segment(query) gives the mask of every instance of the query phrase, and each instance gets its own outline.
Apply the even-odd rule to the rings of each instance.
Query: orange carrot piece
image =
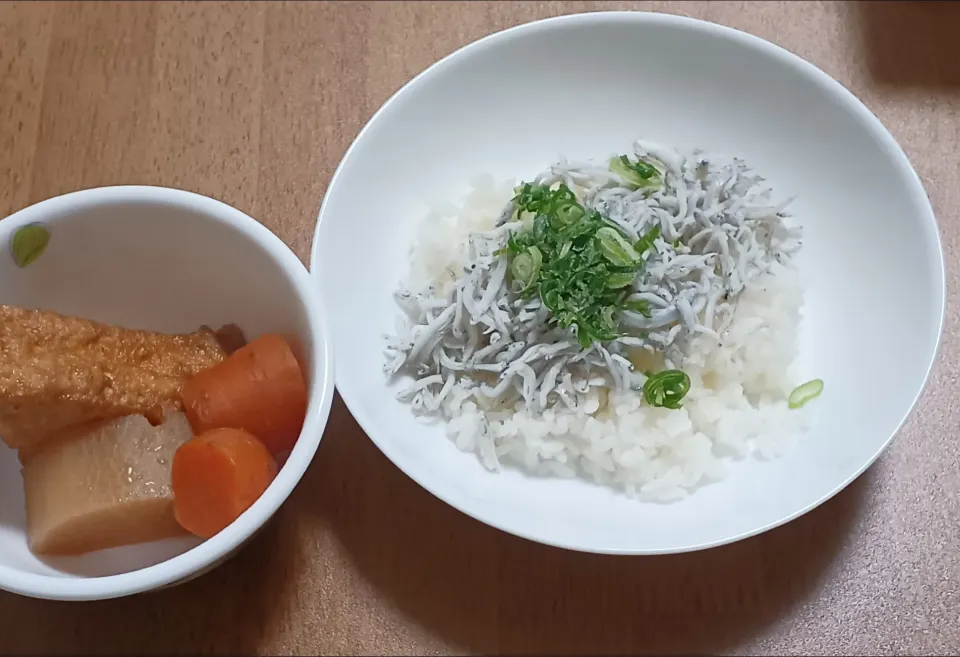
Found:
[[[246,431],[229,428],[211,430],[195,437],[178,448],[172,462],[171,483],[174,500],[174,514],[177,521],[184,529],[202,538],[211,538],[234,521],[259,498],[277,474],[277,464],[263,443]]]
[[[189,379],[183,387],[181,394],[186,414],[195,432],[200,433],[216,428],[226,427],[245,430],[260,439],[274,455],[291,450],[299,436],[305,417],[307,405],[307,392],[303,374],[291,347],[283,337],[275,334],[266,334],[240,348],[223,361]]]

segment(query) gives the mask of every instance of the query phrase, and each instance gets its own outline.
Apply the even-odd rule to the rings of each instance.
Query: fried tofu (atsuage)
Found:
[[[179,389],[188,378],[224,359],[226,355],[215,334],[206,328],[191,334],[173,335],[121,328],[50,312],[0,306],[0,437],[10,447],[30,450],[46,437],[74,425],[135,414],[143,415],[158,424],[166,411],[180,409]]]

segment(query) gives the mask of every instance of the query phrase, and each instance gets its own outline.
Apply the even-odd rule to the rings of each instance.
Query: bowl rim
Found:
[[[184,190],[155,186],[122,185],[85,189],[49,198],[15,212],[2,221],[11,229],[59,215],[68,215],[85,209],[120,204],[151,204],[195,212],[238,231],[274,260],[287,277],[303,305],[313,340],[313,364],[309,375],[312,385],[306,420],[297,443],[275,479],[259,499],[233,523],[218,534],[183,553],[151,566],[119,574],[96,577],[77,577],[40,574],[0,565],[0,589],[35,598],[70,601],[117,598],[167,586],[196,576],[217,565],[242,545],[267,522],[294,489],[315,455],[328,419],[334,394],[333,357],[322,302],[314,292],[312,279],[301,261],[280,238],[259,222],[240,210],[215,199]]]
[[[496,515],[462,506],[438,487],[404,469],[394,458],[394,450],[372,430],[376,425],[360,403],[361,392],[346,377],[336,376],[336,385],[342,399],[366,435],[391,462],[425,490],[459,511],[483,523],[515,536],[538,543],[581,552],[617,555],[654,555],[690,552],[721,546],[761,534],[800,517],[829,500],[849,485],[873,464],[899,433],[916,406],[928,384],[941,347],[946,308],[946,273],[940,230],[932,205],[920,179],[902,148],[886,127],[860,99],[838,81],[817,66],[796,54],[763,38],[729,26],[680,15],[639,11],[597,11],[556,16],[524,23],[483,36],[459,48],[439,59],[408,81],[382,104],[361,129],[345,152],[328,185],[318,215],[310,257],[310,270],[322,295],[317,264],[324,217],[342,171],[367,133],[389,107],[400,99],[416,92],[420,86],[455,63],[459,58],[494,48],[503,43],[570,24],[589,27],[615,23],[626,23],[667,26],[705,34],[744,46],[775,60],[823,88],[867,130],[891,160],[905,182],[911,200],[920,210],[930,229],[923,234],[928,247],[938,260],[933,268],[938,275],[939,301],[935,342],[921,383],[896,426],[867,461],[850,476],[821,496],[805,506],[764,525],[707,542],[653,549],[608,548],[574,544],[539,537],[500,522]]]

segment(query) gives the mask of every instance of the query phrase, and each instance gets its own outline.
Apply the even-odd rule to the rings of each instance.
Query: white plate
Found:
[[[924,191],[905,155],[879,121],[848,91],[813,65],[766,41],[728,28],[684,18],[645,13],[591,13],[531,23],[484,38],[429,67],[384,104],[353,143],[333,177],[320,212],[312,257],[312,273],[330,314],[338,390],[359,423],[388,458],[430,492],[480,521],[533,540],[584,551],[639,554],[678,552],[714,546],[756,534],[798,516],[828,499],[865,470],[888,444],[916,403],[936,354],[944,313],[944,265],[935,218]],[[586,482],[528,477],[513,470],[491,475],[472,454],[459,452],[440,430],[419,424],[383,379],[382,333],[393,330],[397,309],[390,295],[408,268],[408,252],[416,224],[434,201],[458,200],[478,174],[489,173],[499,179],[531,177],[564,153],[572,159],[599,158],[626,149],[639,137],[674,146],[740,155],[770,180],[779,194],[799,196],[791,209],[805,226],[805,245],[798,261],[808,283],[800,347],[802,372],[826,380],[814,427],[788,456],[774,462],[745,461],[732,468],[727,478],[674,505],[646,504]]]

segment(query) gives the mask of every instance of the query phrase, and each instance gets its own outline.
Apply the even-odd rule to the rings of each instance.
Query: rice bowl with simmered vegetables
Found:
[[[481,177],[460,205],[437,209],[424,219],[411,252],[411,273],[395,296],[401,311],[395,333],[387,336],[386,375],[410,378],[398,395],[420,418],[446,422],[446,433],[461,450],[475,452],[488,470],[515,465],[533,474],[585,478],[645,500],[667,502],[683,498],[699,485],[723,477],[725,460],[752,455],[767,459],[784,455],[809,421],[803,405],[823,389],[819,379],[799,386],[792,372],[803,294],[802,278],[792,261],[802,244],[802,227],[787,211],[791,198],[776,198],[762,177],[739,158],[698,152],[686,153],[639,140],[631,153],[616,155],[603,162],[558,162],[519,186]]]

